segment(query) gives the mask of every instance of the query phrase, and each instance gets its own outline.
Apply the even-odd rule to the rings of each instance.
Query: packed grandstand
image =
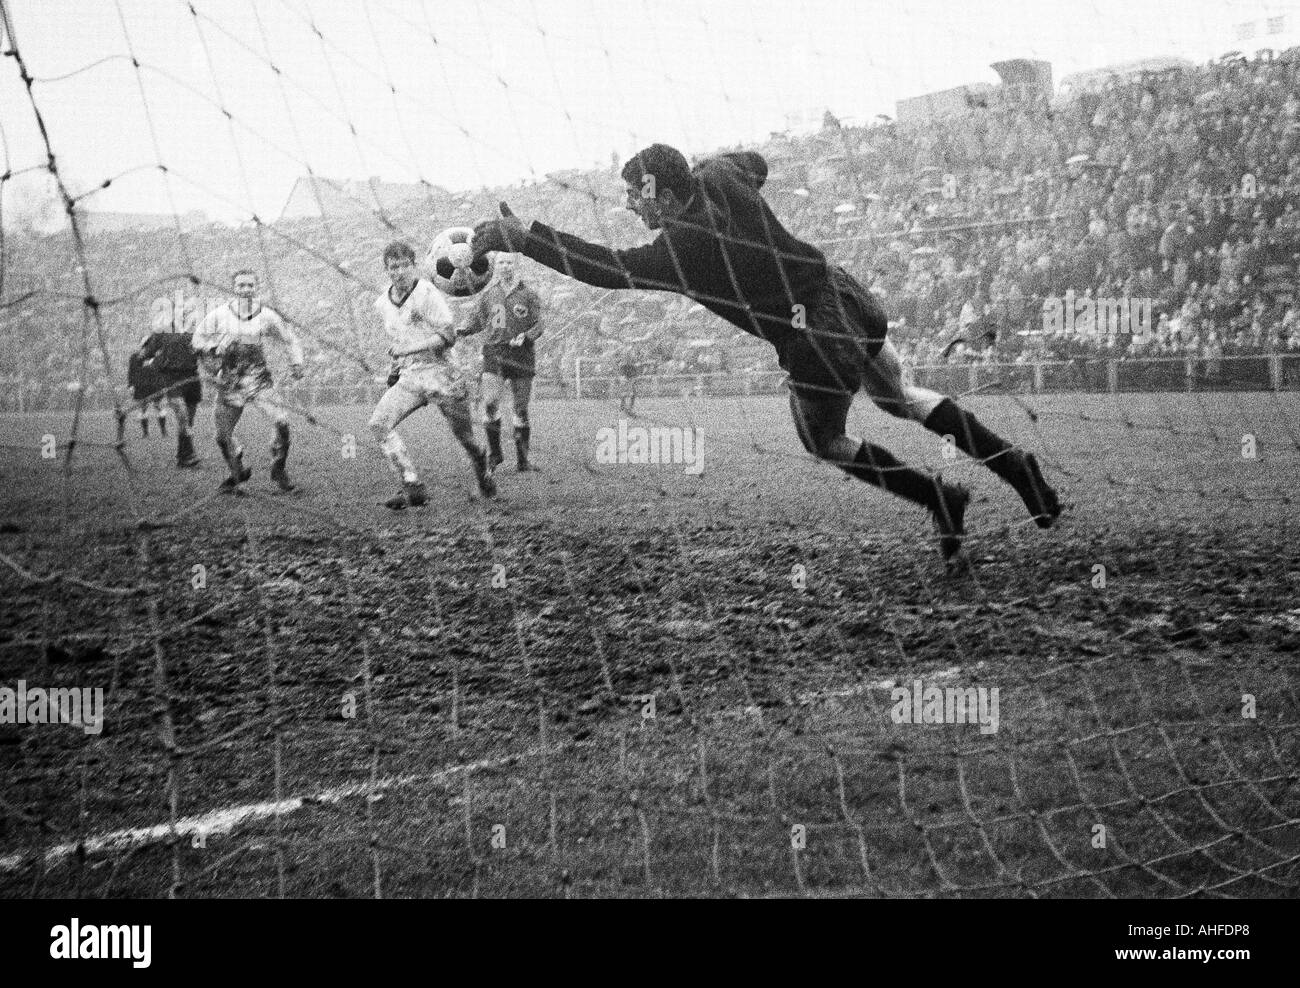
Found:
[[[771,166],[765,193],[789,228],[843,264],[884,298],[900,352],[915,367],[1189,358],[1212,380],[1230,358],[1300,355],[1300,315],[1295,298],[1300,239],[1300,55],[1295,50],[1138,72],[1048,100],[994,100],[943,119],[843,127],[829,115],[818,134],[777,134],[758,148]],[[362,392],[374,383],[377,345],[369,304],[381,281],[380,252],[396,236],[425,244],[439,228],[491,216],[497,201],[508,200],[516,212],[621,247],[645,236],[622,206],[622,184],[616,168],[562,173],[517,186],[456,194],[431,188],[392,207],[377,204],[310,217],[137,232],[90,232],[79,245],[68,230],[45,236],[41,251],[8,251],[2,286],[10,329],[0,341],[6,407],[41,407],[76,386],[106,396],[123,385],[128,355],[151,329],[160,298],[197,301],[220,297],[232,270],[252,260],[266,272],[267,298],[308,341],[308,385]],[[771,353],[685,299],[655,294],[599,292],[534,267],[525,273],[542,295],[548,335],[539,348],[539,376],[562,383],[636,364],[646,376],[773,373]],[[1077,299],[1146,300],[1149,319],[1089,332],[1050,323],[1044,316],[1057,299]]]

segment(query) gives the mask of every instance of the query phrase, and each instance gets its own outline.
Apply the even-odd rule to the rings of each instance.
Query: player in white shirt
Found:
[[[467,382],[452,349],[455,339],[452,313],[444,297],[431,283],[418,277],[413,247],[399,240],[387,246],[382,257],[392,284],[376,298],[375,306],[390,344],[388,350],[392,363],[388,380],[389,388],[377,405],[368,424],[403,489],[384,504],[394,510],[426,503],[427,495],[396,426],[411,413],[428,404],[437,405],[472,462],[480,492],[486,497],[495,496],[496,488],[485,452],[475,441]]]
[[[221,485],[222,489],[233,491],[252,474],[243,464],[243,448],[232,435],[246,405],[254,405],[274,425],[271,478],[285,491],[294,489],[286,470],[290,439],[288,411],[275,388],[266,361],[264,342],[271,337],[288,348],[292,377],[301,379],[304,355],[300,340],[275,311],[260,304],[258,277],[252,270],[237,270],[232,277],[235,299],[210,313],[196,330],[191,344],[216,391],[215,414],[217,441],[231,474]]]

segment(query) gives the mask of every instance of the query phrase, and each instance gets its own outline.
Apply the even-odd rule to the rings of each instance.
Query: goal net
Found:
[[[0,68],[0,471],[7,502],[0,528],[0,887],[6,896],[449,895],[1295,896],[1300,882],[1296,654],[1300,211],[1300,68],[1285,15],[1237,25],[1226,5],[1198,4],[1175,34],[1150,34],[1169,4],[1083,4],[1060,23],[949,8],[665,2],[623,9],[594,3],[204,2],[45,5],[4,0]],[[1035,453],[1068,507],[1055,528],[1039,530],[1013,490],[952,440],[856,399],[847,430],[974,494],[966,520],[969,572],[946,573],[927,513],[816,459],[800,441],[774,348],[714,314],[707,297],[591,286],[524,258],[519,273],[542,300],[530,414],[507,381],[498,499],[477,496],[468,462],[433,404],[399,426],[429,488],[429,504],[392,514],[379,504],[396,486],[369,422],[390,364],[373,301],[389,284],[381,255],[396,240],[423,252],[440,231],[513,212],[598,244],[627,249],[653,238],[627,206],[622,163],[655,141],[677,146],[695,163],[744,148],[763,156],[762,195],[782,225],[876,294],[909,382],[955,399],[1003,438]],[[255,475],[238,496],[222,492],[210,381],[192,427],[199,469],[175,469],[175,414],[127,386],[131,357],[154,331],[194,332],[243,269],[305,346],[301,381],[271,348],[271,370],[290,416],[292,493],[266,480],[273,428],[253,411],[237,427]],[[457,343],[482,440],[481,345]],[[512,427],[527,424],[536,471],[515,472]]]

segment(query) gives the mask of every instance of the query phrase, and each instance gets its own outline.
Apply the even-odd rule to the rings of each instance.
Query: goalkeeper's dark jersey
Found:
[[[695,191],[681,217],[664,221],[664,229],[651,244],[627,250],[611,250],[534,221],[523,254],[548,267],[597,287],[655,289],[685,294],[743,330],[774,344],[783,353],[794,336],[803,333],[795,304],[811,309],[825,293],[829,269],[823,252],[788,233],[759,193],[768,173],[766,163],[756,152],[720,155],[694,167]]]

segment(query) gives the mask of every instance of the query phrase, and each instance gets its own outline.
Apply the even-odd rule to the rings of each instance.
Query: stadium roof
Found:
[[[1186,59],[1166,56],[1157,56],[1128,62],[1113,64],[1064,76],[1060,82],[1061,89],[1075,92],[1100,87],[1112,79],[1129,77],[1139,75],[1145,72],[1161,72],[1173,69],[1191,69],[1194,63]]]

